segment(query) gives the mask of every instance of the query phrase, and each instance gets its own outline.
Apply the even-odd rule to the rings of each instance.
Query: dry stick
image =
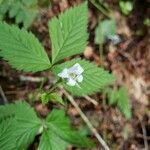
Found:
[[[148,142],[146,137],[147,137],[146,131],[144,123],[143,124],[141,120],[141,125],[143,134],[144,144],[145,146],[145,150],[149,150]]]
[[[76,109],[79,113],[82,118],[88,126],[98,140],[102,146],[103,146],[104,150],[110,150],[110,149],[106,143],[102,138],[97,131],[93,126],[89,120],[85,115],[80,108],[71,95],[67,92],[61,87],[60,87],[63,92],[68,99],[71,103]]]
[[[0,93],[4,101],[4,103],[8,103],[8,101],[5,95],[1,86],[0,84]]]
[[[88,96],[83,96],[85,99],[92,103],[96,106],[98,105],[98,102],[94,99]]]

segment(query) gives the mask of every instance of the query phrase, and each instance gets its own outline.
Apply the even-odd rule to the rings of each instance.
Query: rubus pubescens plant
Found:
[[[0,23],[0,56],[10,64],[13,68],[27,72],[36,72],[46,70],[51,71],[56,77],[56,81],[53,87],[47,92],[42,91],[41,98],[43,103],[47,103],[50,99],[64,104],[61,98],[54,90],[56,88],[60,85],[62,86],[73,95],[80,96],[91,94],[99,91],[114,80],[113,76],[103,69],[98,67],[94,64],[86,60],[78,58],[76,59],[72,59],[63,63],[60,63],[63,59],[83,52],[86,46],[88,37],[87,28],[88,19],[87,15],[88,13],[87,4],[86,2],[78,6],[69,9],[57,17],[55,17],[49,21],[49,30],[52,47],[52,55],[50,60],[43,47],[35,36],[30,32],[28,32],[24,29],[20,29],[15,26],[11,26],[5,23]],[[38,148],[40,150],[65,150],[69,143],[76,146],[87,147],[91,147],[95,144],[88,139],[70,128],[68,119],[65,115],[63,110],[54,110],[47,116],[46,120],[42,120],[37,117],[34,110],[25,102],[16,102],[15,104],[11,104],[0,107],[0,150],[12,149],[19,150],[27,149],[30,143],[32,143],[36,135],[41,134],[40,142]]]
[[[16,24],[18,24],[22,23],[24,25],[22,26],[26,28],[30,27],[30,26],[36,17],[38,12],[37,6],[38,0],[1,0],[0,3],[0,21],[5,19],[8,13],[8,17],[11,19],[12,18],[14,19]]]

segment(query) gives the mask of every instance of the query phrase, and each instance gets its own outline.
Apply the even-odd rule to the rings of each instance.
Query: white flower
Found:
[[[64,70],[57,75],[62,78],[67,80],[67,84],[71,86],[73,86],[77,85],[78,87],[78,81],[79,83],[83,81],[83,77],[82,73],[84,72],[83,68],[79,65],[81,64],[76,63],[76,64],[72,66],[73,67],[66,69],[68,68],[62,69]]]
[[[121,42],[121,39],[119,35],[115,34],[116,35],[108,35],[107,37],[110,41],[111,39],[111,42],[115,45]]]

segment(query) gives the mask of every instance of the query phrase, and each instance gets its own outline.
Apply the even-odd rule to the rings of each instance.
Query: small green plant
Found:
[[[129,15],[129,14],[133,9],[133,2],[132,1],[128,1],[120,0],[119,3],[120,8],[123,14],[128,15]]]
[[[48,115],[46,119],[40,119],[36,114],[34,110],[25,102],[23,102],[19,101],[14,104],[4,105],[6,106],[0,106],[0,114],[1,112],[0,119],[0,149],[3,150],[20,150],[27,149],[28,146],[33,142],[36,135],[41,135],[40,138],[40,142],[38,148],[40,150],[62,150],[66,149],[69,144],[69,143],[75,146],[87,147],[91,147],[94,146],[94,143],[84,136],[83,136],[78,132],[70,128],[70,121],[68,117],[66,117],[64,110],[59,110],[55,109],[50,113]]]
[[[127,119],[131,119],[131,106],[129,102],[129,99],[127,89],[125,87],[121,87],[118,89],[116,89],[106,88],[104,91],[105,98],[106,96],[108,99],[108,104],[111,105],[116,105],[122,113]]]
[[[144,23],[145,26],[150,27],[150,18],[146,18],[143,23]]]
[[[105,19],[107,20],[100,21],[98,25],[95,30],[95,40],[94,38],[95,44],[99,45],[99,51],[102,64],[101,62],[102,65],[103,63],[103,45],[106,41],[110,40],[113,44],[117,44],[121,41],[120,37],[116,34],[116,23],[114,19]]]
[[[111,19],[107,20],[109,19],[101,21],[100,21],[98,25],[95,30],[95,44],[104,44],[108,38],[112,36],[112,37],[116,35],[116,25],[115,20],[109,20]]]
[[[11,26],[5,23],[0,23],[0,56],[10,64],[13,68],[27,72],[37,72],[45,70],[50,71],[54,74],[57,80],[51,88],[46,91],[42,90],[40,91],[42,103],[46,104],[50,100],[64,104],[62,98],[56,93],[55,89],[61,86],[74,95],[81,96],[95,93],[102,89],[107,85],[113,82],[115,78],[105,70],[86,60],[78,58],[79,59],[72,59],[64,63],[61,63],[63,59],[83,52],[86,46],[88,37],[87,28],[88,19],[87,14],[88,14],[87,3],[85,2],[79,6],[73,7],[48,22],[49,30],[52,47],[52,56],[49,58],[43,47],[35,36],[30,32],[28,32],[24,29],[20,29],[13,25]],[[87,147],[91,147],[95,144],[85,137],[70,129],[69,124],[69,120],[65,116],[63,110],[54,110],[47,116],[46,120],[42,120],[37,117],[33,109],[25,102],[17,102],[17,103],[4,106],[0,108],[1,121],[0,126],[0,136],[0,150],[12,149],[19,150],[26,149],[33,141],[36,135],[41,134],[38,150],[65,150],[68,143],[70,143],[76,146]],[[9,145],[12,148],[8,148]]]
[[[39,1],[35,0],[1,0],[0,3],[0,20],[4,20],[8,12],[8,16],[9,18],[13,18],[15,19],[15,23],[18,24],[22,23],[24,25],[22,26],[26,28],[30,27],[30,26],[35,18],[36,18],[38,11],[37,6],[37,2]]]

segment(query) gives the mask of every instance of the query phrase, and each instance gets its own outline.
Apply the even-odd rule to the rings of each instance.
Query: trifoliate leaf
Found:
[[[41,98],[43,104],[47,104],[49,101],[56,102],[60,103],[60,104],[64,105],[63,99],[56,93],[42,93]]]
[[[0,56],[10,64],[10,65],[18,70],[22,70],[28,72],[35,72],[44,70],[50,68],[50,62],[48,57],[42,46],[38,40],[32,33],[28,33],[26,30],[22,29],[20,30],[18,27],[9,25],[4,23],[0,23]]]
[[[97,27],[95,31],[95,43],[98,44],[103,44],[107,38],[107,37],[112,36],[114,36],[116,33],[116,25],[114,20],[103,20],[105,21],[101,21]]]
[[[52,140],[56,142],[59,138],[63,141],[66,141],[66,143],[69,143],[76,146],[85,147],[93,147],[94,145],[94,143],[90,140],[84,136],[74,130],[72,130],[70,126],[70,122],[68,118],[65,115],[64,111],[62,110],[58,110],[54,109],[48,116],[46,120],[47,120],[47,122],[46,124],[48,129],[51,134],[51,136],[55,136],[50,138],[54,139]],[[52,148],[47,150],[56,150],[55,148],[56,146],[53,148],[52,144],[51,146]],[[58,150],[59,150],[58,148],[60,147],[57,147]],[[61,142],[62,146],[64,143],[62,144]],[[49,142],[51,143],[50,140]]]
[[[87,36],[88,38],[87,29],[87,17],[88,13],[87,8],[87,3],[84,3],[80,5],[72,8],[71,8],[58,16],[58,18],[54,17],[49,23],[49,31],[51,39],[52,47],[52,64],[53,64],[60,60],[73,55],[78,54],[84,51],[85,47],[87,43]]]
[[[14,121],[16,121],[12,118],[7,119],[2,121],[0,121],[0,150],[16,150],[15,143],[16,142],[14,138],[12,137],[14,133],[15,130],[14,125]]]
[[[114,76],[110,74],[106,71],[103,69],[96,66],[96,65],[85,60],[78,59],[74,59],[72,60],[59,65],[54,66],[52,69],[52,70],[57,77],[58,75],[58,73],[63,72],[61,71],[65,68],[69,68],[73,66],[73,65],[77,63],[83,68],[84,72],[82,73],[83,77],[83,81],[77,84],[80,86],[71,86],[67,85],[65,80],[64,79],[63,86],[64,86],[66,90],[70,91],[73,95],[81,96],[89,94],[92,94],[99,91],[107,85],[111,83],[114,79]]]

